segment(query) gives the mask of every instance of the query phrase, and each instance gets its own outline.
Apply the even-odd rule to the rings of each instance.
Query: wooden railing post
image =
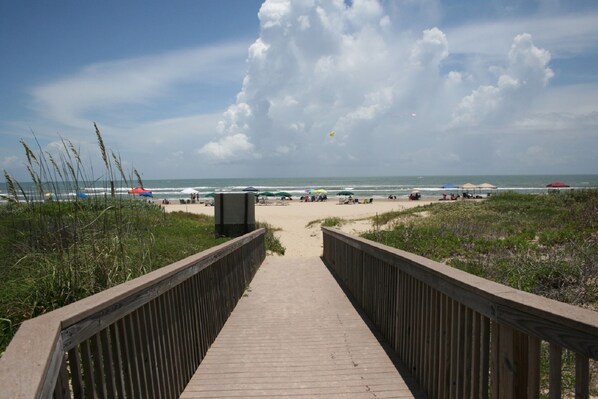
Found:
[[[500,398],[508,399],[527,398],[528,394],[527,390],[528,384],[528,351],[527,336],[506,325],[496,324],[497,334],[492,337],[498,341],[493,347],[497,352],[492,355],[497,357],[495,358],[496,366],[493,383],[496,386],[494,391]]]

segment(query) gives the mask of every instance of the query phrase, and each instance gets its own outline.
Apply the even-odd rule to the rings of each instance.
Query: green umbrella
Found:
[[[271,197],[275,196],[275,194],[271,192],[267,191],[263,191],[265,192],[260,192],[259,191],[258,196],[264,196]]]
[[[350,196],[354,195],[354,193],[350,191],[341,191],[336,194],[339,196]]]
[[[209,194],[205,194],[204,197],[209,198],[213,198],[215,197],[215,193],[207,193]]]
[[[291,194],[287,192],[281,191],[279,192],[274,193],[275,196],[280,197],[291,197]]]

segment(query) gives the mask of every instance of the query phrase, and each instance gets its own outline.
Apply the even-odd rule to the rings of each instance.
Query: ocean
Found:
[[[569,185],[571,189],[598,188],[598,175],[512,175],[508,176],[490,175],[469,176],[401,176],[355,177],[281,178],[174,179],[144,180],[145,189],[152,191],[154,199],[169,199],[188,198],[190,195],[180,194],[184,188],[192,188],[198,191],[200,197],[217,192],[239,192],[251,185],[260,191],[287,192],[296,198],[306,194],[307,189],[325,189],[330,197],[335,197],[337,192],[345,190],[352,191],[357,198],[385,198],[389,196],[406,197],[413,191],[420,191],[422,197],[440,197],[444,193],[457,193],[461,191],[458,186],[468,183],[476,184],[487,183],[497,186],[497,190],[481,190],[482,194],[493,192],[547,193],[546,185],[555,181],[560,181]],[[78,191],[83,192],[90,196],[103,196],[108,192],[107,185],[97,181],[94,186],[80,187]],[[49,191],[66,191],[56,196],[61,199],[75,196],[72,188],[65,190],[48,188]],[[125,195],[130,188],[117,184],[117,193]],[[21,183],[25,192],[34,192],[31,183]],[[0,184],[0,194],[6,194],[6,185]],[[441,188],[446,185],[453,185],[457,188]]]

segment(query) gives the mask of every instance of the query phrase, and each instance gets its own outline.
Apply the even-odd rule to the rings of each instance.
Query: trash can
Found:
[[[215,231],[216,237],[220,237],[224,236],[231,237],[237,237],[255,230],[255,193],[217,193],[214,198],[215,212]]]

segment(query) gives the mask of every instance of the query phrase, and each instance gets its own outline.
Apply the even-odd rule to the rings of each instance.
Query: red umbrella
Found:
[[[141,187],[137,187],[128,191],[128,194],[139,194],[144,193],[150,191]]]
[[[570,186],[562,182],[556,181],[557,182],[553,182],[547,185],[546,187],[553,188],[563,188],[570,187]]]

